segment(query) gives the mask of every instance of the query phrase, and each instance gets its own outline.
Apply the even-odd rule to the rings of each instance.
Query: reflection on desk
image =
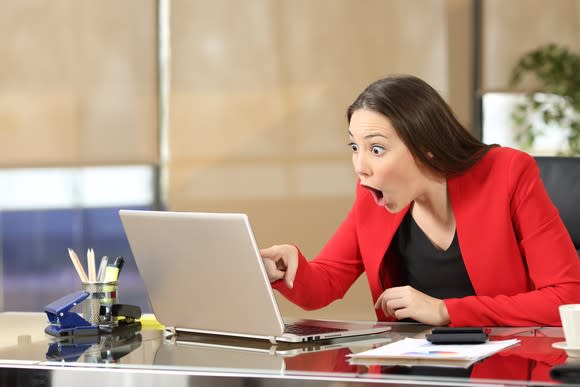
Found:
[[[120,359],[139,347],[142,342],[142,335],[136,331],[128,335],[119,336],[110,334],[93,337],[78,338],[75,340],[59,340],[49,344],[48,350],[46,354],[46,359],[52,361],[56,361],[75,362],[79,361],[87,363],[102,363],[109,364],[118,363]]]
[[[492,328],[490,340],[501,340],[516,338],[520,340],[519,344],[497,353],[473,365],[467,369],[457,368],[446,368],[419,366],[406,367],[400,366],[377,367],[369,366],[369,372],[385,374],[457,377],[482,380],[487,379],[517,381],[554,382],[550,375],[550,370],[554,365],[566,363],[567,357],[564,351],[557,351],[552,349],[552,344],[562,339],[562,333],[560,329],[550,329],[549,334],[559,335],[555,337],[548,336],[541,329],[529,328],[525,329],[519,328]]]
[[[570,362],[565,352],[552,347],[552,343],[564,340],[562,330],[558,328],[491,328],[492,339],[518,338],[521,344],[495,354],[461,372],[414,366],[410,367],[394,366],[390,367],[349,365],[345,355],[362,351],[407,337],[422,338],[429,328],[418,324],[392,324],[392,330],[375,339],[370,338],[323,343],[294,347],[271,347],[269,343],[239,345],[239,341],[230,338],[220,343],[198,338],[187,343],[162,336],[164,331],[154,328],[145,328],[133,336],[115,339],[105,337],[97,343],[78,343],[79,347],[69,347],[42,333],[48,321],[39,314],[0,314],[0,325],[4,328],[0,334],[0,382],[13,372],[45,372],[63,373],[73,365],[81,382],[84,375],[102,375],[102,368],[131,369],[130,375],[144,375],[139,381],[151,384],[150,380],[167,384],[164,380],[145,377],[145,371],[166,375],[202,375],[209,378],[219,375],[238,378],[240,384],[244,378],[254,378],[264,385],[277,385],[282,377],[289,385],[298,380],[311,380],[315,374],[318,380],[343,380],[345,385],[383,380],[400,380],[407,384],[422,384],[428,383],[466,385],[494,380],[527,385],[557,383],[549,377],[552,366]],[[96,367],[101,368],[100,373],[91,372]],[[125,378],[130,374],[116,373]]]
[[[105,363],[110,364],[117,363],[124,357],[139,347],[142,341],[142,335],[136,331],[123,335],[115,335],[109,334],[105,335],[75,336],[64,338],[33,342],[29,340],[23,340],[15,346],[0,349],[0,362],[23,362],[29,364],[38,364],[45,360],[49,362]]]
[[[365,336],[361,336],[303,343],[281,343],[274,345],[264,340],[182,332],[175,336],[167,337],[162,346],[156,351],[154,365],[192,366],[213,369],[224,369],[264,371],[290,371],[337,372],[358,372],[358,368],[348,365],[346,355],[352,353],[348,346],[355,345],[381,345],[389,343],[391,340],[387,333]]]
[[[531,380],[538,382],[545,381],[552,381],[549,373],[552,366],[566,362],[567,356],[563,351],[552,349],[552,343],[562,340],[562,337],[545,337],[540,330],[533,336],[529,336],[517,337],[521,340],[519,345],[501,352],[474,365],[471,377],[479,379]]]
[[[254,347],[243,348],[235,339],[225,339],[220,343],[213,342],[209,344],[204,336],[192,337],[190,343],[165,343],[159,348],[155,358],[155,364],[211,368],[281,371],[327,372],[378,375],[424,376],[454,378],[487,379],[517,381],[551,382],[550,371],[552,366],[565,363],[567,359],[566,352],[552,348],[552,343],[562,340],[561,328],[490,328],[492,341],[519,338],[520,344],[497,353],[465,369],[416,366],[361,366],[348,364],[346,356],[351,353],[356,352],[402,338],[425,333],[425,326],[418,330],[418,326],[400,326],[376,341],[364,340],[336,343],[324,343],[313,349],[304,348],[300,351],[274,349],[261,351]]]

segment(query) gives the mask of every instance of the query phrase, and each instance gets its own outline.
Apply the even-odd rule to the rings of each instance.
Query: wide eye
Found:
[[[371,149],[371,150],[373,154],[378,156],[383,154],[385,152],[385,148],[383,146],[377,145],[373,145]]]
[[[353,143],[349,143],[348,145],[352,150],[353,152],[357,152],[359,149],[357,144]]]

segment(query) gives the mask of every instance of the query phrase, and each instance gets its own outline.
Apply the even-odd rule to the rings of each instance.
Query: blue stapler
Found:
[[[79,314],[70,311],[71,308],[80,303],[88,297],[89,293],[85,291],[79,291],[63,297],[47,305],[44,310],[48,317],[50,323],[45,329],[45,333],[59,337],[81,335],[79,336],[99,335],[99,327],[90,323],[84,319]]]

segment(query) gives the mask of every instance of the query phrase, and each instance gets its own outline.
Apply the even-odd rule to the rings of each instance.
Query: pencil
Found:
[[[88,278],[90,282],[95,282],[96,280],[95,258],[94,254],[94,250],[90,247],[87,251],[87,260],[88,274]]]
[[[88,282],[88,280],[80,261],[74,250],[73,250],[69,248],[68,249],[69,256],[78,274],[81,281],[82,282]]]

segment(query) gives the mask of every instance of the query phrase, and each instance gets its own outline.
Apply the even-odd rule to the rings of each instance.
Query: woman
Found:
[[[309,262],[293,245],[277,245],[261,250],[269,278],[275,288],[291,301],[306,309],[316,309],[342,297],[362,272],[366,273],[379,321],[409,319],[431,325],[474,326],[559,326],[558,305],[580,302],[580,261],[565,227],[546,193],[533,158],[517,150],[482,144],[462,127],[444,101],[432,87],[414,76],[384,78],[371,84],[348,109],[349,133],[353,164],[359,178],[355,201],[345,220],[317,257]]]

